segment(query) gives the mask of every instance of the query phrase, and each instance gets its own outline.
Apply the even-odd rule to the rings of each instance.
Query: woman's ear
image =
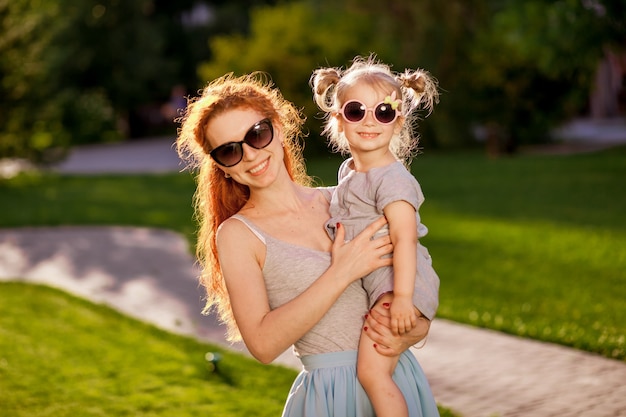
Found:
[[[215,167],[218,174],[222,175],[226,178],[231,178],[230,174],[229,174],[224,170],[226,169],[213,161],[212,162]]]
[[[284,147],[284,138],[282,134],[283,132],[282,126],[278,124],[274,125],[273,124],[274,134],[274,139],[278,139],[282,147]]]

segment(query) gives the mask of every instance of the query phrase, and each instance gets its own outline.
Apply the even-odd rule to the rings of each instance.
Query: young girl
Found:
[[[426,235],[427,229],[420,221],[419,208],[424,198],[418,183],[403,163],[408,164],[417,144],[417,137],[413,133],[416,110],[423,109],[430,112],[438,97],[436,82],[426,72],[407,70],[401,74],[392,73],[389,66],[379,63],[373,55],[366,59],[357,57],[349,69],[325,68],[316,70],[311,79],[315,102],[327,115],[324,131],[335,151],[352,154],[339,168],[339,183],[333,194],[330,208],[331,218],[326,224],[327,232],[334,238],[338,224],[345,229],[345,239],[350,240],[374,219],[384,214],[388,221],[388,232],[394,247],[393,266],[378,269],[363,279],[363,284],[370,295],[393,292],[393,300],[390,305],[391,327],[394,334],[403,334],[416,326],[418,317],[423,316],[432,321],[438,306],[439,279],[433,268],[427,249],[419,244],[418,239]],[[371,400],[378,417],[395,417],[408,416],[406,400],[392,378],[399,356],[390,357],[379,354],[367,334],[368,328],[364,326],[360,341],[357,365],[358,378]],[[370,297],[370,307],[379,300]]]

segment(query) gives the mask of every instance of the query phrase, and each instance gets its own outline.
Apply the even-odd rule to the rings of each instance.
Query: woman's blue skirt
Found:
[[[292,385],[282,416],[287,417],[375,417],[373,408],[367,395],[357,379],[356,372],[357,351],[344,351],[301,357],[304,368]],[[405,351],[400,357],[393,378],[401,390],[407,403],[410,417],[438,417],[439,413],[428,382],[419,364],[411,352]]]

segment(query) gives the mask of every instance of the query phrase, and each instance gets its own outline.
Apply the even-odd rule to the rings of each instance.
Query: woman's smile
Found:
[[[269,157],[253,168],[248,171],[253,175],[258,175],[268,167],[270,158]]]

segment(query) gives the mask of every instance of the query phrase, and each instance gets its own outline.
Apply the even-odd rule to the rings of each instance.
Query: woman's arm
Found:
[[[326,313],[348,286],[354,281],[380,267],[391,265],[392,258],[380,258],[393,250],[388,237],[370,240],[371,236],[387,222],[382,216],[349,243],[344,243],[344,230],[340,227],[332,247],[332,258],[330,267],[306,290],[289,302],[273,310],[270,309],[262,272],[265,250],[263,244],[257,239],[253,237],[245,225],[237,221],[227,221],[222,227],[218,236],[218,248],[220,263],[228,291],[236,323],[248,349],[255,358],[264,363],[271,362],[312,328]]]

